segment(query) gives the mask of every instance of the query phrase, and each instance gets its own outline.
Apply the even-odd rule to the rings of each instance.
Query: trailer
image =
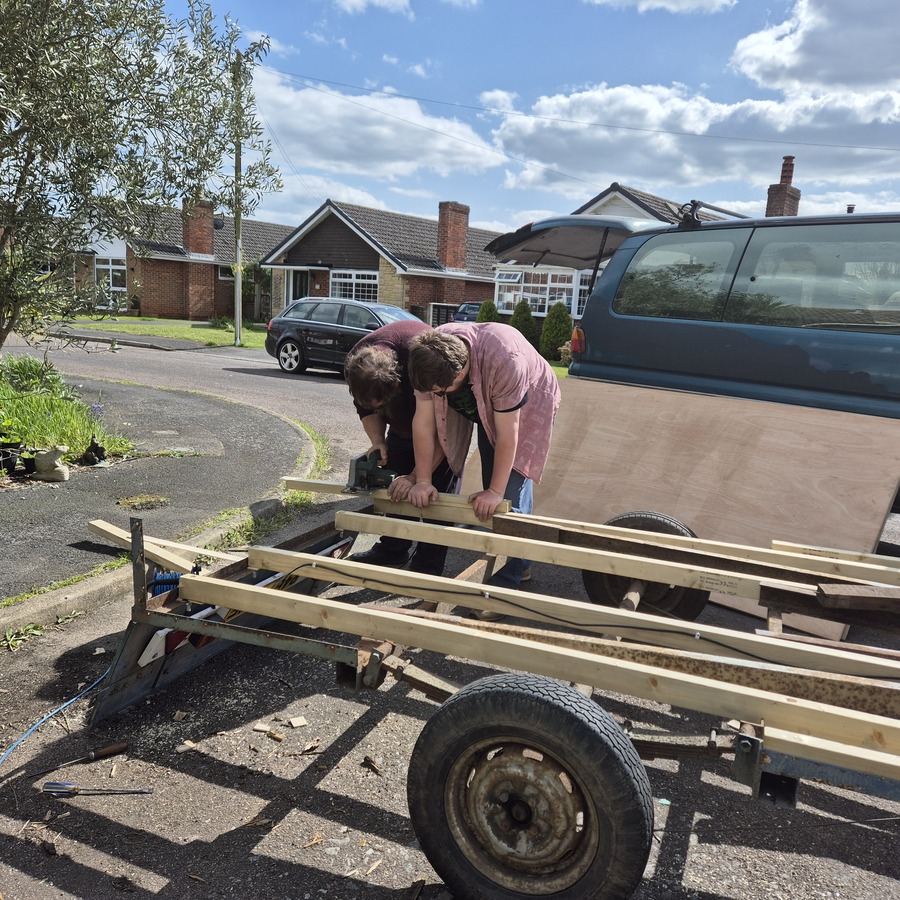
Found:
[[[501,512],[484,529],[461,498],[444,495],[427,513],[433,524],[381,513],[416,514],[375,491],[370,508],[337,512],[334,521],[285,548],[252,547],[212,575],[199,574],[189,547],[144,536],[139,519],[127,533],[95,521],[91,530],[131,549],[136,593],[131,622],[92,714],[96,724],[238,641],[334,660],[340,683],[361,689],[378,687],[388,675],[407,682],[441,704],[425,724],[412,752],[407,779],[408,812],[424,853],[456,897],[624,898],[640,883],[651,847],[653,801],[643,760],[657,758],[732,759],[732,776],[760,800],[791,806],[803,778],[900,801],[900,653],[766,632],[745,633],[674,618],[658,605],[670,592],[724,590],[767,606],[774,624],[785,609],[900,632],[900,560],[801,547],[760,548]],[[613,606],[487,586],[482,581],[506,553],[614,579],[630,588]],[[368,567],[344,558],[358,533],[391,534],[476,551],[482,558],[455,579]],[[703,735],[645,733],[609,714],[591,695],[594,688],[713,715],[721,724]],[[500,672],[468,684],[454,683],[422,670],[406,657],[406,648],[420,648],[493,666]],[[355,605],[326,596],[331,585],[355,585],[409,599],[405,605]],[[502,613],[513,621],[488,622],[453,614],[456,607]],[[318,628],[352,636],[346,644],[320,639]],[[151,565],[178,572],[177,585],[152,571]],[[302,624],[301,635],[287,633],[286,622]]]

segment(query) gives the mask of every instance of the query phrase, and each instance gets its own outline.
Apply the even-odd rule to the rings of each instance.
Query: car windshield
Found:
[[[418,317],[409,312],[398,307],[388,306],[383,306],[378,308],[377,312],[381,320],[386,324],[393,322],[404,320],[417,319]]]

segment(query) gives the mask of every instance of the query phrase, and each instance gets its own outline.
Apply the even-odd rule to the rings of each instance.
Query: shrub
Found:
[[[81,397],[78,389],[65,383],[55,367],[46,359],[42,361],[26,355],[14,356],[8,354],[0,358],[0,385],[5,385],[14,392],[25,394],[44,394],[63,399],[73,400]]]
[[[536,345],[537,333],[536,324],[533,317],[530,305],[527,300],[523,299],[516,305],[508,324],[520,331],[525,338],[533,345]]]
[[[565,304],[557,301],[550,309],[544,323],[540,339],[540,354],[549,361],[560,360],[560,347],[570,340],[573,328],[573,320]]]
[[[560,356],[560,362],[567,368],[571,366],[572,361],[571,340],[569,340],[559,348]]]
[[[476,318],[476,322],[499,322],[501,319],[499,312],[493,299],[488,299],[483,302]]]

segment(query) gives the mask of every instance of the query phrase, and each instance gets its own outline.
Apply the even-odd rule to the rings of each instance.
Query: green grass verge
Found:
[[[234,346],[235,338],[233,323],[227,320],[212,323],[137,317],[110,318],[106,317],[100,319],[84,319],[76,321],[75,326],[78,330],[111,331],[146,336],[198,341],[206,346]],[[260,349],[264,347],[267,328],[265,324],[244,322],[242,325],[240,346],[253,349]]]

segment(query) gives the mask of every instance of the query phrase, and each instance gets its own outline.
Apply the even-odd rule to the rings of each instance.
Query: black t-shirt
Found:
[[[394,351],[398,358],[401,377],[400,388],[388,406],[382,410],[366,409],[353,402],[360,418],[377,413],[383,414],[390,427],[403,437],[412,437],[412,422],[415,411],[415,395],[408,376],[408,367],[409,345],[414,337],[424,331],[429,330],[429,326],[419,320],[404,320],[386,325],[372,332],[359,340],[351,352],[365,346],[371,346]]]

